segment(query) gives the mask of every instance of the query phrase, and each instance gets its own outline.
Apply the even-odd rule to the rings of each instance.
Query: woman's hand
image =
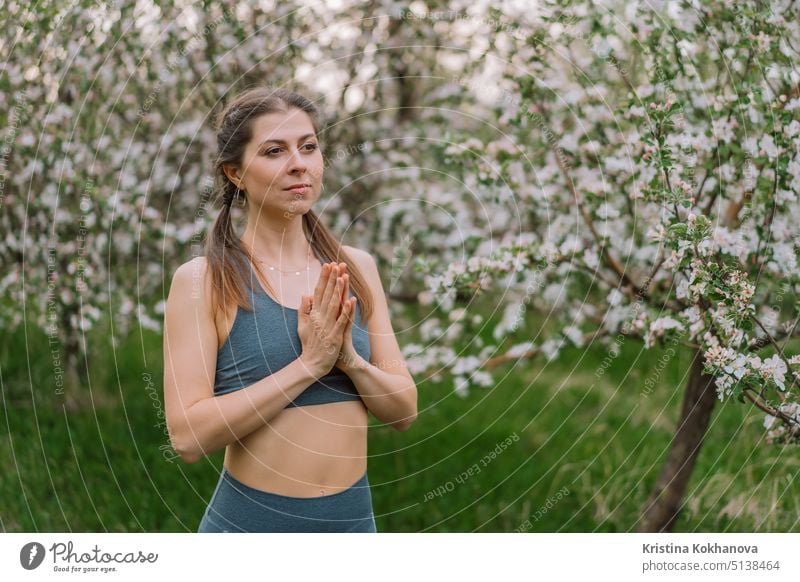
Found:
[[[349,315],[344,330],[339,356],[335,364],[336,367],[345,372],[357,367],[359,363],[363,359],[356,351],[352,342],[352,328],[355,317],[355,309],[357,298],[349,298],[349,275],[344,273],[342,277],[344,281],[342,293],[342,299],[343,311],[346,309]]]
[[[334,263],[324,264],[313,296],[303,296],[298,314],[298,333],[302,346],[301,358],[317,377],[323,376],[331,370],[338,358],[345,327],[348,321],[350,305],[342,305],[342,291],[344,284],[339,274],[340,266]]]

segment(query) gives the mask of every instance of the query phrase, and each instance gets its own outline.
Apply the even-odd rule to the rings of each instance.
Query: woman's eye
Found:
[[[273,155],[282,152],[281,148],[274,148],[264,152],[264,155],[268,155],[272,156]],[[313,151],[317,149],[317,145],[309,143],[303,146],[309,152]]]

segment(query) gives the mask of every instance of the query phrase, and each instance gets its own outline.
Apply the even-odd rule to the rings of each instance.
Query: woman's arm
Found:
[[[417,390],[415,382],[409,374],[398,372],[392,373],[384,371],[360,357],[344,370],[352,380],[365,404],[378,420],[391,426],[400,431],[408,430],[417,417]]]
[[[418,393],[415,381],[409,371],[398,344],[390,319],[390,314],[386,296],[375,260],[368,252],[346,245],[345,249],[353,259],[358,261],[359,270],[366,279],[374,300],[374,311],[368,322],[368,332],[370,343],[370,362],[359,356],[352,362],[345,362],[341,368],[350,377],[368,408],[377,419],[400,431],[408,430],[417,417],[417,407]]]
[[[241,390],[220,396],[213,396],[218,340],[209,301],[209,286],[205,276],[205,258],[199,257],[179,267],[174,275],[165,311],[164,340],[164,383],[166,418],[171,441],[174,449],[185,462],[193,463],[227,445],[243,438],[256,429],[265,425],[318,378],[316,370],[302,356],[277,372]]]

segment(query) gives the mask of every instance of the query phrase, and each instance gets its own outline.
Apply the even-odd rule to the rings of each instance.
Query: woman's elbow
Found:
[[[413,424],[413,420],[404,420],[392,424],[393,428],[400,432],[404,432],[408,430],[411,426]]]
[[[170,431],[170,439],[171,445],[178,457],[187,464],[192,464],[197,462],[206,456],[197,440],[196,435],[192,434],[185,435],[186,431],[176,431]]]
[[[177,451],[180,459],[187,464],[193,464],[201,460],[205,456],[199,452],[193,451],[185,451]]]
[[[184,446],[173,441],[173,447],[179,458],[184,462],[188,464],[192,464],[197,462],[203,458],[204,456],[196,446],[192,447]]]
[[[391,426],[400,432],[404,432],[408,430],[417,418],[416,410],[413,414],[391,424]]]
[[[412,395],[410,400],[406,405],[406,412],[402,418],[391,425],[397,430],[403,432],[408,430],[417,418],[417,390],[415,385],[413,385]]]

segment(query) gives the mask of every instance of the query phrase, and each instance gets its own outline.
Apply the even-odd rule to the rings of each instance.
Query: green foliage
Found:
[[[519,365],[493,389],[475,390],[464,400],[445,384],[419,383],[419,418],[410,431],[401,433],[372,421],[369,436],[369,475],[379,532],[510,532],[520,528],[532,532],[630,532],[670,441],[681,403],[681,380],[688,361],[683,353],[675,356],[659,378],[651,395],[639,391],[660,354],[640,351],[636,345],[623,345],[618,357],[600,380],[592,372],[607,355],[602,349],[570,350],[560,363]],[[43,389],[33,399],[20,393],[12,400],[4,397],[0,463],[17,469],[0,480],[0,531],[195,532],[222,465],[222,451],[191,466],[168,458],[156,407],[146,391],[142,371],[152,371],[154,384],[160,390],[161,337],[148,332],[142,346],[136,338],[118,347],[118,369],[109,358],[92,366],[92,389],[98,408],[71,414],[52,409]],[[675,531],[799,531],[796,519],[800,494],[793,457],[758,442],[763,434],[760,412],[731,403],[720,404],[712,420],[713,437],[706,440],[690,487],[692,493]],[[520,438],[478,473],[458,484],[455,479],[513,433]],[[4,388],[28,382],[24,362],[4,377]],[[426,493],[453,481],[453,491],[426,501]],[[541,508],[563,487],[569,493],[542,513]],[[31,361],[34,375],[46,377],[46,361]],[[31,336],[31,349],[47,345],[45,337]],[[11,335],[3,343],[21,341]]]

